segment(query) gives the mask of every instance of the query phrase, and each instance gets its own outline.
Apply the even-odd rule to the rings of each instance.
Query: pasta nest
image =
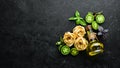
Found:
[[[74,45],[77,50],[80,51],[85,50],[86,49],[88,45],[88,41],[84,38],[82,37],[78,37],[75,41]]]
[[[70,47],[74,44],[76,36],[76,35],[70,32],[66,32],[64,35],[63,39],[65,44]]]
[[[77,35],[79,38],[80,36],[83,37],[86,33],[85,28],[81,26],[75,26],[77,27],[73,28],[73,33]]]
[[[73,45],[74,45],[74,46],[77,50],[81,51],[86,49],[88,45],[88,41],[84,38],[83,38],[86,33],[85,29],[83,28],[85,27],[79,26],[75,26],[77,27],[73,28],[73,33],[69,32],[65,32],[63,39],[65,44],[70,47]]]

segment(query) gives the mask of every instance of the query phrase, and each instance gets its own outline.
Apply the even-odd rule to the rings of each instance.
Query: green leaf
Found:
[[[76,22],[77,25],[81,24],[80,23],[80,19],[77,19]]]
[[[63,38],[62,37],[61,35],[60,37],[60,42],[64,42]]]
[[[81,17],[75,17],[78,19],[84,19]]]
[[[60,45],[58,48],[59,52],[61,49],[61,47],[64,45]]]
[[[102,14],[104,12],[102,11],[98,12],[95,14]]]
[[[83,20],[85,19],[81,19],[80,22],[80,23],[82,26],[86,26],[87,25],[85,21]]]
[[[81,16],[80,19],[83,19]]]
[[[77,20],[77,18],[75,17],[70,17],[69,20]]]
[[[78,10],[76,10],[75,15],[76,17],[80,16],[80,14]]]
[[[91,34],[90,33],[90,31],[87,31],[87,35]]]

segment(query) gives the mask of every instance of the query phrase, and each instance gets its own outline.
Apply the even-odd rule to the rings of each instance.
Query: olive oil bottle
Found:
[[[87,31],[87,35],[89,42],[88,46],[86,50],[88,55],[91,56],[93,56],[103,53],[104,49],[104,47],[103,43],[100,42],[97,37],[95,32],[92,31],[91,26],[92,25],[88,25],[86,29]]]

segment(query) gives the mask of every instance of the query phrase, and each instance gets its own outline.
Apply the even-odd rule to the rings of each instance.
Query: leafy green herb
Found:
[[[77,25],[79,25],[79,24],[83,26],[86,26],[86,22],[84,20],[80,15],[79,11],[77,10],[76,9],[75,16],[76,17],[70,17],[69,20],[75,20]]]

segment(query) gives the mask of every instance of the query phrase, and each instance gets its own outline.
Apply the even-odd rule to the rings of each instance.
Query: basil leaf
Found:
[[[81,24],[80,23],[80,19],[77,19],[76,22],[77,25]]]
[[[75,17],[70,17],[69,20],[77,20],[77,18]]]
[[[76,17],[80,16],[80,14],[78,10],[76,10],[75,15]]]

